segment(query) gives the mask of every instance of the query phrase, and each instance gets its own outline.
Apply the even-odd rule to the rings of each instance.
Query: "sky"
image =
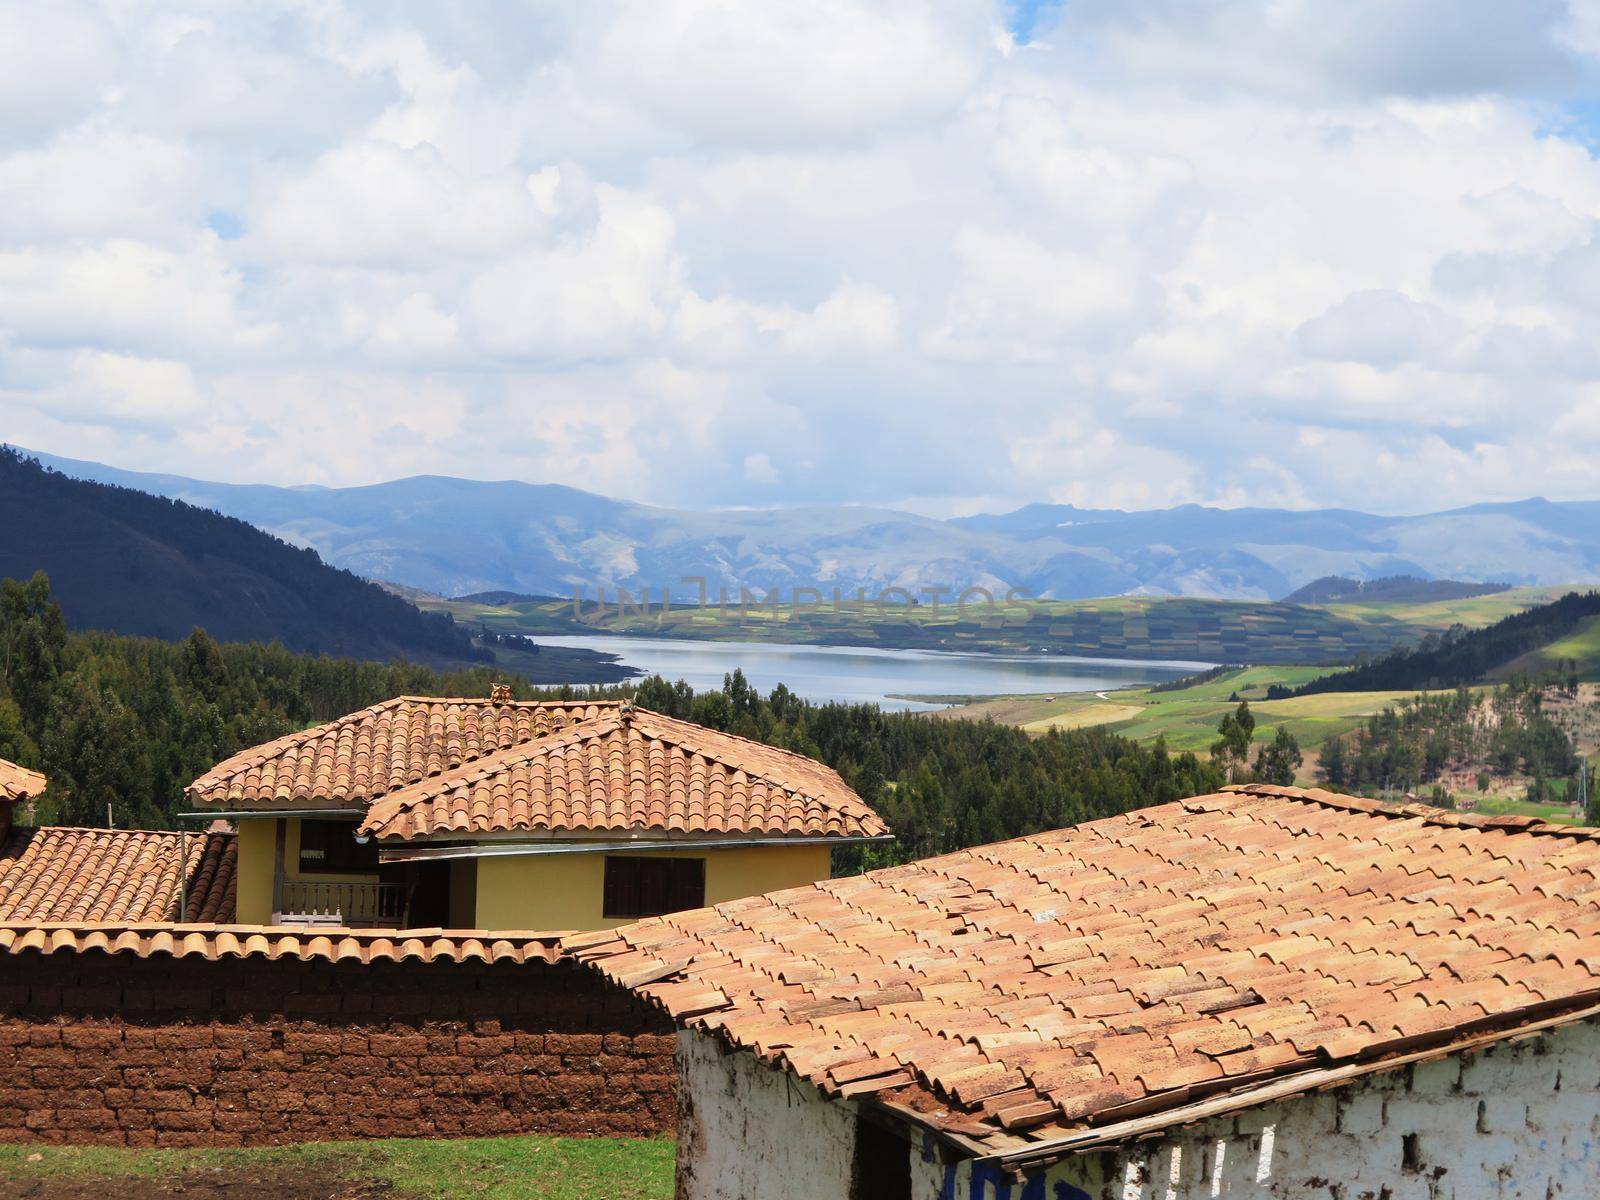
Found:
[[[578,5],[487,0],[222,4],[0,0],[0,441],[121,466],[241,482],[357,484],[422,473],[563,483],[618,497],[683,507],[872,503],[946,516],[1041,501],[1130,509],[1188,503],[1424,511],[1489,500],[1600,498],[1600,0],[1002,0],[590,1]]]

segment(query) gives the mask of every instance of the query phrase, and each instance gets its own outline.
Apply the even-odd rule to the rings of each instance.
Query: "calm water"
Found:
[[[1163,681],[1204,669],[1211,664],[1188,662],[1154,662],[1060,656],[973,654],[825,646],[572,635],[536,637],[538,643],[587,648],[618,655],[625,664],[672,680],[683,679],[698,690],[720,687],[725,675],[740,667],[755,688],[766,694],[781,681],[797,694],[814,701],[874,702],[892,709],[912,710],[938,706],[891,698],[894,694],[973,695],[1107,690]]]

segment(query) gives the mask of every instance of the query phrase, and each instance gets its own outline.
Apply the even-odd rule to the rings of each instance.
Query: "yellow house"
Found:
[[[203,810],[227,812],[237,824],[237,920],[242,923],[540,930],[593,929],[824,879],[833,846],[886,839],[888,827],[833,771],[809,758],[618,702],[513,701],[497,695],[488,700],[400,697],[235,755],[192,783],[187,794]]]

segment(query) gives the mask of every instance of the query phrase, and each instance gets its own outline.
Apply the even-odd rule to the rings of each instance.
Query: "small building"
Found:
[[[234,919],[235,836],[220,827],[196,834],[162,831],[26,826],[14,821],[13,807],[43,792],[47,780],[41,775],[0,759],[0,924],[113,922],[134,923],[195,921],[230,922]]]
[[[807,757],[618,702],[514,701],[500,694],[485,700],[401,697],[237,754],[193,782],[188,794],[195,807],[230,816],[238,827],[237,919],[242,923],[511,930],[588,930],[825,879],[834,847],[888,838],[887,825],[830,769]]]
[[[0,839],[4,838],[14,822],[16,807],[30,801],[44,792],[47,786],[47,779],[40,773],[0,758]]]
[[[1059,831],[566,939],[564,950],[666,1010],[680,1025],[679,1195],[687,1200],[1196,1200],[1213,1197],[1426,1200],[1600,1196],[1600,832],[1531,818],[1478,818],[1417,805],[1398,810],[1326,791],[1246,785]]]

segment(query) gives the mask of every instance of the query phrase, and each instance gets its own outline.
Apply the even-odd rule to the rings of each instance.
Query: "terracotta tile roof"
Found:
[[[828,767],[801,755],[628,705],[483,758],[464,768],[399,789],[371,806],[361,832],[386,839],[401,840],[507,832],[630,831],[715,835],[857,838],[888,835],[887,825]]]
[[[233,755],[194,781],[186,792],[194,804],[240,809],[340,807],[364,808],[373,800],[402,786],[449,771],[483,756],[545,735],[574,722],[617,710],[618,702],[507,701],[402,696]]]
[[[75,923],[0,923],[0,954],[98,951],[146,958],[158,956],[198,957],[210,960],[251,957],[357,962],[420,960],[426,962],[550,962],[558,960],[559,933],[422,930],[310,929],[209,924]]]
[[[45,827],[18,828],[0,840],[0,922],[75,921],[227,921],[234,918],[236,839],[232,832],[214,831],[187,835],[188,912],[178,914],[180,837],[176,832]]]
[[[1399,1055],[1532,1029],[1540,1019],[1593,1015],[1600,1000],[1600,832],[1521,818],[1473,818],[1414,805],[1397,811],[1326,792],[1251,786],[903,866],[567,938],[564,949],[697,1027],[812,1080],[828,1094],[870,1097],[980,1154],[1021,1155],[1191,1119],[1199,1104],[1233,1106],[1394,1063]]]
[[[9,761],[0,759],[0,803],[21,801],[40,794],[44,791],[47,784],[46,778],[41,774]]]

